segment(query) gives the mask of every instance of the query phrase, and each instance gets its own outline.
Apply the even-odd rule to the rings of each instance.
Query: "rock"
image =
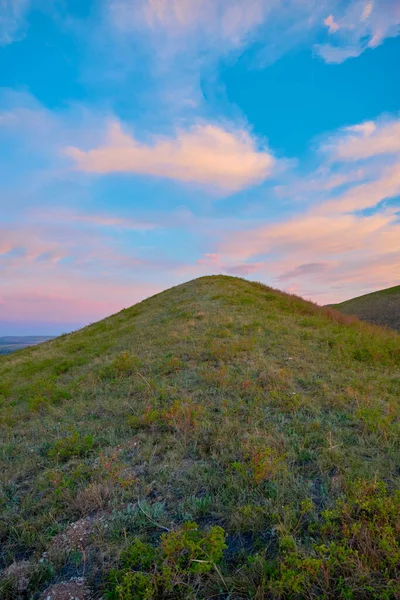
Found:
[[[30,577],[33,569],[33,565],[27,561],[22,561],[18,562],[14,562],[1,573],[0,577],[12,580],[14,584],[15,591],[20,593],[26,591],[29,585]]]
[[[90,596],[90,591],[86,583],[86,580],[82,578],[73,578],[67,582],[62,582],[49,586],[41,596],[41,600],[89,600]]]
[[[73,550],[78,550],[83,549],[87,546],[89,539],[94,527],[95,520],[90,517],[86,517],[69,525],[65,532],[63,532],[55,536],[51,542],[49,550],[50,555],[60,552],[67,552]]]

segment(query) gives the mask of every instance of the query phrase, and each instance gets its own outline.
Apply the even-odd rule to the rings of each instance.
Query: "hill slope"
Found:
[[[339,304],[333,305],[335,309],[345,314],[358,316],[361,319],[379,325],[388,327],[400,331],[400,285],[390,288],[368,294],[349,300]]]
[[[162,293],[87,328],[0,359],[0,391],[1,413],[0,458],[2,485],[0,492],[1,599],[56,597],[58,582],[68,581],[77,598],[84,598],[82,582],[69,579],[82,576],[95,596],[116,600],[163,598],[361,598],[397,598],[399,593],[400,478],[399,417],[400,379],[400,336],[364,323],[346,323],[346,317],[257,284],[230,277],[203,277]]]

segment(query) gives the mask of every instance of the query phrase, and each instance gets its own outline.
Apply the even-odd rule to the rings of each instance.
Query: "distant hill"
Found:
[[[367,294],[332,306],[343,314],[354,315],[363,320],[379,325],[388,327],[400,331],[400,286],[397,286]]]
[[[0,358],[0,570],[0,599],[101,598],[108,600],[235,600],[396,599],[399,595],[400,567],[400,335],[258,284],[227,276],[204,277],[167,290],[87,328]]]
[[[36,345],[52,339],[55,336],[6,336],[4,337],[0,337],[0,354],[6,354],[25,348],[29,346]]]

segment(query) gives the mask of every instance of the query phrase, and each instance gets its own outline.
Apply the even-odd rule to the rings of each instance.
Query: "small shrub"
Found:
[[[171,532],[162,536],[162,551],[168,563],[179,570],[187,571],[193,573],[206,573],[210,571],[214,564],[219,562],[226,547],[225,540],[225,532],[221,527],[217,526],[212,527],[209,532],[205,533],[200,532],[197,524],[193,522],[186,522],[179,530]]]
[[[256,484],[259,485],[263,482],[275,479],[279,474],[284,472],[286,468],[284,461],[285,457],[274,449],[267,446],[266,447],[258,449],[257,448],[251,449],[247,452],[247,458],[253,478]]]
[[[354,351],[353,356],[354,359],[361,362],[369,362],[373,360],[373,356],[369,348],[363,347],[359,347]]]
[[[164,409],[152,408],[148,407],[141,416],[132,415],[127,418],[127,424],[137,430],[150,428],[162,431],[171,430],[175,430],[179,433],[186,434],[197,429],[200,424],[200,417],[204,410],[202,406],[189,400],[175,400],[169,408]]]
[[[121,561],[124,568],[138,570],[146,571],[151,568],[156,557],[155,550],[151,544],[141,542],[137,537],[132,544],[121,554]]]
[[[120,582],[115,585],[115,590],[108,594],[108,600],[151,600],[154,596],[155,590],[153,581],[153,577],[149,574],[141,572],[126,572],[122,577]]]
[[[355,484],[348,497],[338,501],[333,509],[324,512],[322,522],[315,522],[309,527],[315,542],[311,548],[298,544],[294,536],[299,528],[294,528],[293,535],[283,532],[280,538],[280,554],[274,562],[266,560],[265,555],[259,555],[252,560],[252,567],[258,570],[259,586],[267,596],[287,599],[296,598],[336,598],[346,600],[382,599],[393,600],[400,594],[400,492],[389,495],[386,484],[362,481]],[[302,504],[302,519],[312,508],[312,503],[308,500]]]
[[[108,576],[108,589],[106,594],[107,600],[148,600],[158,598],[169,597],[173,589],[173,598],[186,598],[196,597],[195,590],[202,580],[221,559],[225,548],[225,533],[221,527],[217,526],[212,527],[208,532],[201,532],[195,522],[187,522],[180,529],[166,533],[161,538],[160,546],[156,548],[137,539],[133,543],[121,556],[121,569],[111,571]]]
[[[103,366],[99,372],[100,379],[107,380],[121,379],[123,378],[128,377],[137,371],[140,366],[140,361],[136,356],[132,356],[129,352],[123,352],[115,358],[108,364]]]
[[[85,457],[92,451],[94,444],[94,437],[90,435],[81,436],[77,431],[71,435],[55,442],[52,448],[49,449],[48,454],[49,457],[55,459],[65,462],[74,457]]]

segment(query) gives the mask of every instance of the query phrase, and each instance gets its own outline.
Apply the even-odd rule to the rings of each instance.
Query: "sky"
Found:
[[[0,0],[0,335],[56,335],[96,321],[167,288],[201,276],[221,273],[253,279],[326,305],[400,283],[400,4],[399,0],[153,0]]]

